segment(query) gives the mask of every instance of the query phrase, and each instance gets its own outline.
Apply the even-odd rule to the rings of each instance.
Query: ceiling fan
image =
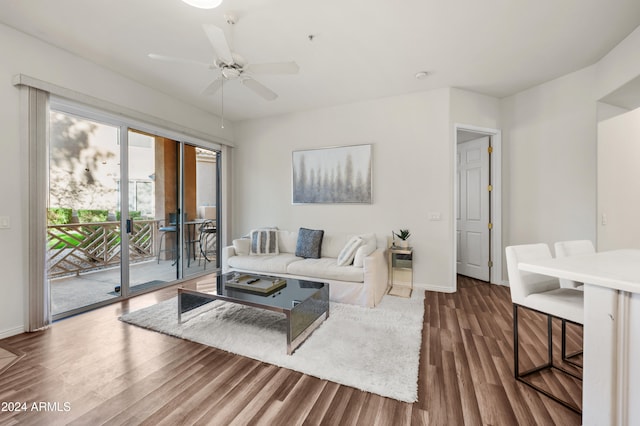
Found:
[[[213,62],[209,64],[193,60],[150,53],[148,56],[153,59],[174,62],[202,65],[210,69],[220,70],[220,75],[203,90],[203,95],[212,95],[222,88],[226,81],[239,80],[242,84],[267,101],[273,101],[279,96],[270,89],[253,78],[253,74],[297,74],[300,68],[294,61],[288,62],[250,64],[240,55],[232,51],[224,33],[223,29],[211,24],[203,24],[203,28],[214,50],[216,57]],[[227,24],[234,25],[238,20],[233,16],[226,15]]]

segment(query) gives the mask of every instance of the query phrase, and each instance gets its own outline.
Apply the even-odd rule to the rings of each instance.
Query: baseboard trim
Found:
[[[456,289],[446,286],[442,286],[430,284],[422,283],[414,283],[414,288],[423,290],[430,291],[445,293],[453,293],[457,290]]]
[[[423,290],[430,291],[445,293],[454,293],[458,290],[447,286],[443,286],[423,283],[414,283],[414,288]],[[493,283],[491,284],[504,286],[509,287],[509,282],[504,280],[496,284]]]
[[[23,326],[19,326],[11,329],[0,331],[0,339],[2,339],[14,336],[20,334],[24,332],[24,328]]]

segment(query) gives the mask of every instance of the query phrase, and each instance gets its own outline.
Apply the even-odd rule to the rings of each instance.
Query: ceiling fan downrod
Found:
[[[223,78],[221,82],[221,129],[224,129],[224,85],[225,79]]]

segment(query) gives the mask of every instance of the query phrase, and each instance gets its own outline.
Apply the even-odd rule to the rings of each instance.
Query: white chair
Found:
[[[522,382],[576,412],[581,413],[580,408],[552,394],[547,390],[525,379],[529,375],[548,368],[554,368],[581,380],[578,375],[555,364],[553,359],[552,318],[559,318],[562,322],[562,360],[567,362],[566,349],[566,322],[582,325],[584,321],[584,306],[583,301],[584,293],[575,289],[561,288],[558,279],[542,275],[519,270],[518,263],[552,258],[551,253],[547,244],[532,244],[528,245],[511,246],[506,248],[506,256],[511,296],[513,305],[514,337],[514,373],[516,380]],[[547,315],[548,351],[548,358],[547,363],[533,368],[524,372],[520,372],[519,359],[518,308],[525,308]]]
[[[574,240],[570,241],[556,242],[554,245],[556,256],[557,258],[564,257],[595,253],[595,248],[590,240]],[[560,279],[560,286],[566,288],[576,288],[580,290],[584,289],[583,283],[566,279]]]

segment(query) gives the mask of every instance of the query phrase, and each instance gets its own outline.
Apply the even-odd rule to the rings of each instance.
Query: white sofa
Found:
[[[338,302],[373,307],[378,304],[387,290],[388,272],[385,252],[387,247],[381,242],[377,241],[375,234],[360,235],[365,243],[357,250],[353,265],[338,266],[337,259],[341,251],[353,234],[324,232],[321,249],[321,259],[304,258],[295,256],[298,232],[277,230],[279,255],[249,255],[250,240],[246,238],[233,240],[233,245],[223,248],[222,255],[222,269],[224,273],[233,271],[262,274],[299,279],[305,279],[330,283],[330,300]]]

